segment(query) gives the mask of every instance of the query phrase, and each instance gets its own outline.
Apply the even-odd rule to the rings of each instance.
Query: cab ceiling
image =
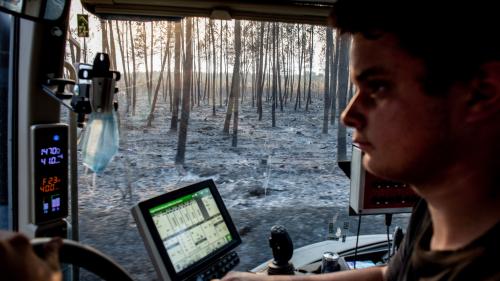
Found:
[[[328,16],[335,0],[296,1],[276,0],[264,1],[260,0],[256,1],[241,1],[221,0],[217,1],[209,0],[95,0],[81,0],[84,7],[90,12],[102,18],[111,19],[141,19],[145,20],[160,19],[178,19],[184,17],[205,17],[224,20],[239,19],[266,21],[273,21],[303,23],[321,25],[326,25]]]

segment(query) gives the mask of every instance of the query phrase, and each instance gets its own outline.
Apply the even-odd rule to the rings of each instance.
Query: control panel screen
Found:
[[[209,189],[206,188],[199,191],[150,209],[149,211],[169,257],[176,272],[179,272],[214,252],[232,241],[232,237],[230,232],[222,217],[221,213]]]
[[[239,259],[233,250],[241,243],[241,239],[218,191],[212,179],[182,187],[150,199],[140,202],[132,208],[132,213],[151,259],[159,276],[159,280],[204,280],[209,277],[219,278],[238,263]]]
[[[32,126],[32,139],[33,179],[32,183],[33,193],[34,223],[38,224],[49,221],[66,217],[68,214],[68,127],[64,124],[44,124]]]

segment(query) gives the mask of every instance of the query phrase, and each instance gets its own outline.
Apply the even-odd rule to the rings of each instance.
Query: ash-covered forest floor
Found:
[[[103,173],[96,176],[79,165],[79,203],[80,241],[100,250],[111,257],[128,270],[136,280],[157,280],[156,274],[130,212],[131,207],[138,202],[191,183],[211,178],[216,182],[220,193],[241,235],[243,242],[237,249],[241,261],[236,270],[249,270],[272,257],[268,242],[269,229],[276,224],[284,225],[288,230],[296,248],[324,240],[327,236],[329,221],[340,227],[348,220],[350,224],[348,235],[357,234],[357,218],[348,216],[349,180],[336,165],[337,137],[337,124],[326,134],[322,134],[323,102],[316,99],[307,113],[303,108],[295,111],[290,103],[283,112],[277,111],[277,127],[271,127],[270,104],[265,103],[263,121],[258,121],[256,110],[247,99],[240,107],[238,147],[231,147],[231,138],[222,133],[225,111],[225,107],[216,107],[216,116],[212,116],[212,105],[195,106],[191,111],[184,171],[175,166],[174,159],[177,147],[177,133],[169,130],[171,114],[166,103],[162,101],[158,105],[152,127],[145,127],[148,110],[139,108],[136,115],[127,117],[121,113],[121,146],[118,153]],[[386,233],[382,216],[364,217],[361,229],[362,234]],[[397,215],[393,220],[393,225],[406,226],[407,215]],[[80,280],[100,280],[85,272]],[[350,151],[350,134],[348,140]]]

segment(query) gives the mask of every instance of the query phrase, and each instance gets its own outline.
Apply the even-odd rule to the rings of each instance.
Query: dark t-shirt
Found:
[[[388,281],[485,281],[500,281],[500,247],[499,243],[500,235],[500,223],[498,223],[483,235],[463,248],[451,251],[430,251],[430,242],[432,235],[432,225],[426,202],[423,200],[416,205],[407,232],[400,248],[397,253],[391,260],[388,267]]]

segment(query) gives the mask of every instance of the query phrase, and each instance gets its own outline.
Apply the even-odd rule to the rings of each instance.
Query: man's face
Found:
[[[377,40],[369,40],[357,34],[353,38],[351,53],[351,78],[357,89],[356,93],[342,115],[343,122],[347,125],[355,128],[353,139],[365,153],[363,163],[368,170],[378,176],[414,184],[430,179],[442,166],[449,135],[447,128],[448,121],[447,98],[443,97],[433,97],[426,95],[420,81],[424,76],[424,66],[422,62],[406,53],[398,45],[398,41],[391,35],[385,34]]]

